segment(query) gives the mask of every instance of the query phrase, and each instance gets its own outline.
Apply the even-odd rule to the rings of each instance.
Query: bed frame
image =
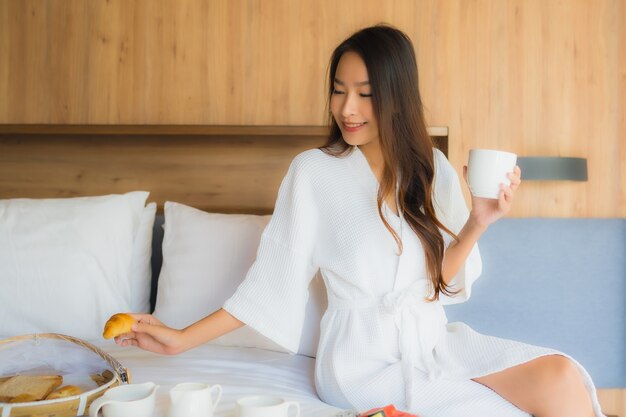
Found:
[[[279,184],[292,158],[301,151],[323,145],[328,129],[317,126],[130,126],[0,125],[0,198],[54,198],[121,193],[133,190],[151,191],[149,200],[157,202],[160,211],[165,200],[175,201],[204,210],[231,213],[270,214],[272,210]],[[607,412],[626,417],[626,367],[624,357],[626,346],[625,310],[623,296],[626,290],[623,254],[626,249],[626,219],[596,219],[597,224],[585,223],[584,219],[504,219],[484,237],[484,259],[488,260],[503,244],[512,245],[505,253],[520,253],[537,247],[556,248],[556,255],[515,258],[520,267],[558,268],[559,263],[585,256],[591,263],[589,271],[579,274],[577,280],[582,283],[597,280],[591,287],[574,287],[568,303],[550,303],[550,297],[559,298],[560,284],[571,278],[571,274],[552,277],[551,290],[541,293],[526,291],[513,309],[510,303],[497,305],[492,301],[502,295],[509,297],[512,285],[519,289],[522,278],[507,274],[511,267],[506,262],[488,264],[470,303],[449,309],[450,318],[467,321],[478,330],[491,334],[550,345],[570,352],[589,368],[601,387],[614,389],[600,390],[600,397]],[[578,240],[574,252],[550,243],[552,238],[570,230]],[[437,146],[448,155],[448,129],[433,127],[428,129]],[[156,227],[154,269],[158,273],[161,229]],[[603,236],[588,242],[589,233],[598,227],[608,233],[610,243]],[[554,317],[539,335],[536,331],[543,317]],[[530,311],[533,321],[524,323],[520,318],[521,311]],[[606,269],[607,261],[611,267],[610,274],[588,272],[597,267]],[[571,318],[582,322],[572,335]],[[590,339],[591,333],[602,340]],[[597,256],[589,256],[590,247]],[[567,335],[560,339],[557,334]]]
[[[183,203],[203,210],[236,213],[271,214],[279,185],[292,158],[301,151],[324,145],[328,128],[317,126],[92,126],[42,125],[0,125],[0,198],[50,198],[83,196],[126,192],[132,190],[146,190],[151,192],[150,201],[156,201],[160,207],[167,200]],[[429,128],[430,132],[438,147],[447,153],[447,128]]]

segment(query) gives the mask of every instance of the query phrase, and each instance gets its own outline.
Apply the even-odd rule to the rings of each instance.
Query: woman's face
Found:
[[[339,60],[335,75],[333,92],[331,96],[330,107],[332,114],[342,133],[343,139],[350,145],[366,145],[379,142],[379,135],[377,123],[374,113],[368,74],[364,61],[356,52],[345,52]]]

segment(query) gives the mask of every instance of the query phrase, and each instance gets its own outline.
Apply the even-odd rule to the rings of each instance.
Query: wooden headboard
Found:
[[[292,158],[302,151],[324,145],[328,128],[317,126],[189,126],[53,125],[0,125],[0,198],[56,198],[120,193],[136,190],[151,191],[149,200],[157,202],[160,208],[165,201],[175,201],[208,211],[231,213],[245,213],[268,214],[272,212],[279,184]],[[437,145],[447,154],[448,128],[428,128]]]

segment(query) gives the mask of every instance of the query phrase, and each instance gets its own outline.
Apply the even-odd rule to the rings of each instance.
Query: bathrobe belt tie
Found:
[[[405,381],[407,405],[412,409],[416,408],[414,401],[415,391],[413,385],[413,368],[416,368],[427,374],[428,378],[432,380],[438,379],[442,372],[434,357],[434,350],[441,336],[445,330],[447,319],[444,309],[439,303],[426,301],[425,294],[429,293],[429,283],[425,280],[419,280],[407,288],[400,290],[395,290],[377,298],[347,299],[329,298],[329,310],[362,309],[378,307],[382,312],[392,315],[396,326],[398,330],[400,358],[403,376]]]

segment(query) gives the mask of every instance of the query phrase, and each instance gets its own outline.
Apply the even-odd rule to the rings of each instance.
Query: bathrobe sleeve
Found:
[[[294,159],[280,187],[273,215],[262,235],[256,259],[245,278],[232,297],[225,302],[223,308],[238,319],[291,352],[296,353],[299,347],[308,295],[308,285],[318,269],[313,260],[316,241],[318,219],[315,199],[313,195],[313,161],[302,154]]]
[[[469,216],[469,212],[464,199],[459,178],[455,170],[441,151],[434,149],[435,169],[435,178],[433,190],[434,194],[434,204],[438,219],[454,233],[458,234],[465,224]],[[482,263],[477,243],[475,244],[468,256],[465,263],[451,282],[452,289],[459,291],[455,296],[450,297],[442,295],[439,300],[443,305],[460,303],[469,299],[473,283],[480,275],[482,271]],[[446,249],[454,239],[446,233],[442,232]]]

